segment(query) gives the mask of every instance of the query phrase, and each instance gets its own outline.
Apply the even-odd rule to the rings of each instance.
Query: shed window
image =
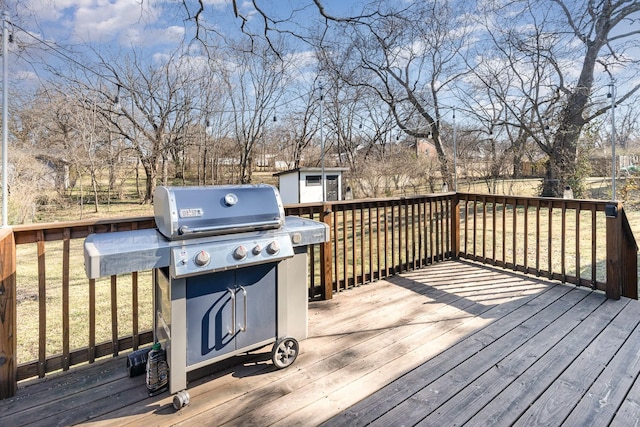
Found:
[[[305,185],[308,186],[321,186],[322,184],[321,179],[321,175],[307,175],[305,178]]]

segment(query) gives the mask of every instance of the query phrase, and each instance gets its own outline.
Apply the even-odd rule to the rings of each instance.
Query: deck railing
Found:
[[[621,295],[637,299],[637,245],[621,203],[603,201],[485,195],[457,193],[462,219],[460,257],[581,286],[606,291],[608,297],[618,299]]]
[[[358,200],[286,206],[287,215],[297,215],[326,222],[331,230],[331,241],[310,249],[309,298],[331,298],[333,293],[444,260],[460,257],[606,291],[610,298],[625,296],[637,298],[637,247],[621,204],[607,202],[444,193],[438,195]],[[14,395],[19,380],[37,377],[81,363],[91,363],[98,358],[137,348],[152,341],[151,273],[141,272],[90,281],[84,276],[82,242],[88,234],[151,228],[155,226],[152,216],[140,218],[27,225],[0,230],[0,398]],[[33,315],[38,321],[17,322]],[[29,324],[37,324],[37,329],[27,329]]]
[[[373,281],[408,270],[419,268],[431,263],[453,258],[457,251],[452,222],[455,198],[453,193],[438,195],[356,200],[287,206],[287,214],[306,217],[327,223],[331,230],[331,241],[320,247],[311,264],[310,298],[331,298],[332,293]]]

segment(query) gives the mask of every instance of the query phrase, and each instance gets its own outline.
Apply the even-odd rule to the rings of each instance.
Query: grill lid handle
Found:
[[[281,219],[276,219],[271,221],[265,221],[248,223],[232,226],[224,225],[197,227],[192,228],[185,225],[178,228],[179,235],[201,234],[199,233],[208,234],[215,234],[234,233],[248,231],[268,229],[281,227],[282,223]]]

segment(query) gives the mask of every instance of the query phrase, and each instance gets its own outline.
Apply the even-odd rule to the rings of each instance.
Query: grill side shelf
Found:
[[[170,258],[170,249],[169,242],[163,238],[153,229],[140,230],[95,234],[89,235],[84,241],[85,270],[88,278],[95,279],[102,277],[169,266]]]

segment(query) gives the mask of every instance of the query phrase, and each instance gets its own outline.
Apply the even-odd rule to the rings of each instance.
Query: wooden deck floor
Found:
[[[572,426],[601,425],[628,426],[640,424],[640,302],[631,300],[609,301],[601,294],[465,262],[447,262],[340,293],[333,300],[309,304],[310,337],[301,343],[301,353],[293,366],[280,371],[273,369],[268,354],[269,348],[214,365],[218,371],[189,382],[191,404],[176,413],[169,392],[151,398],[147,396],[143,376],[128,379],[124,357],[112,359],[41,381],[22,384],[16,397],[0,402],[0,424],[8,426],[35,425],[256,425],[326,426],[383,425],[563,425]]]

